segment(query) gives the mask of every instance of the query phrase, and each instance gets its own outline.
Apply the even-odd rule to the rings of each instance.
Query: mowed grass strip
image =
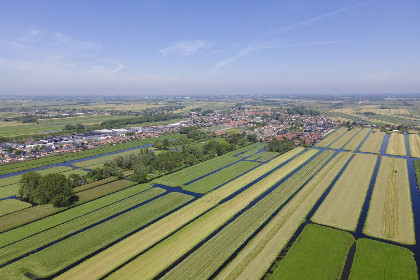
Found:
[[[7,224],[17,220],[34,219],[38,218],[43,215],[50,213],[53,211],[61,211],[61,212],[43,219],[36,221],[6,232],[2,233],[0,241],[0,247],[2,247],[16,241],[20,240],[29,236],[56,226],[85,214],[121,200],[150,188],[150,185],[146,184],[138,185],[123,190],[77,206],[66,209],[64,208],[56,208],[51,205],[40,205],[11,214],[0,218],[1,224]],[[5,220],[11,216],[12,221]],[[28,210],[34,210],[32,211],[26,211]]]
[[[326,147],[329,145],[339,137],[348,131],[347,130],[347,129],[343,127],[339,128],[341,129],[338,129],[319,142],[314,146],[319,147]]]
[[[225,166],[241,159],[241,157],[234,157],[234,155],[252,148],[261,144],[256,143],[225,154],[203,162],[194,165],[173,173],[157,179],[152,182],[162,184],[175,187],[180,186],[195,179],[199,177],[207,174],[217,169],[221,168]]]
[[[181,229],[164,241],[110,275],[110,279],[149,279],[155,277],[162,271],[187,252],[215,230],[225,223],[237,213],[255,199],[284,177],[306,161],[318,151],[310,150],[296,159],[277,170],[238,195],[208,212],[187,226]]]
[[[407,164],[406,160],[400,158],[382,157],[380,166],[373,191],[368,214],[364,230],[364,233],[370,236],[393,241],[405,244],[415,244],[414,224],[408,175]]]
[[[32,205],[29,203],[25,202],[15,199],[7,199],[5,200],[1,200],[0,203],[0,216],[14,212],[20,210],[31,207]]]
[[[257,160],[261,162],[263,162],[271,159],[279,155],[279,153],[273,152],[269,152],[265,151],[260,153],[259,153],[252,156],[247,159],[248,160]]]
[[[409,137],[409,144],[411,158],[412,157],[420,158],[420,136],[417,134],[409,134],[408,139]]]
[[[0,248],[0,263],[4,263],[56,240],[66,236],[74,232],[82,229],[128,209],[164,193],[166,192],[162,189],[158,188],[153,188],[124,200],[108,206],[93,212],[88,213],[44,231],[25,239],[2,248]],[[144,186],[144,188],[149,188],[149,186]]]
[[[257,166],[259,164],[252,162],[242,161],[223,169],[220,171],[203,178],[191,184],[181,187],[185,190],[200,193],[205,193],[224,183]]]
[[[111,219],[76,235],[72,236],[45,249],[3,268],[0,274],[1,279],[13,279],[14,275],[20,275],[28,271],[39,277],[46,277],[63,269],[94,252],[151,222],[156,219],[193,199],[192,196],[173,192],[175,193],[169,193],[123,214],[114,219]]]
[[[388,144],[386,149],[386,153],[388,154],[395,155],[406,156],[406,150],[405,139],[403,134],[395,133],[391,133]]]
[[[268,269],[279,253],[303,221],[311,209],[331,183],[336,176],[350,158],[351,153],[342,152],[336,156],[314,176],[308,184],[266,225],[257,236],[253,238],[224,269],[215,279],[260,279]]]
[[[341,137],[336,141],[329,146],[329,148],[334,149],[339,149],[343,147],[355,134],[356,136],[356,133],[360,132],[361,128],[353,128]]]
[[[76,193],[79,198],[79,202],[85,202],[105,195],[122,189],[126,188],[135,184],[134,182],[127,180],[118,180],[100,186],[96,188],[92,188]]]
[[[369,135],[369,136],[359,149],[360,152],[365,152],[379,154],[382,143],[384,138],[386,134],[385,132],[381,132],[378,130],[373,130]]]
[[[355,240],[352,234],[346,232],[317,225],[310,224],[307,225],[288,251],[285,257],[281,260],[269,279],[309,279],[340,279],[346,260],[348,252]]]
[[[377,159],[377,156],[364,154],[356,154],[333,187],[332,189],[312,218],[314,222],[331,226],[346,230],[355,231],[357,224],[370,182]]]
[[[245,175],[238,178],[220,188],[208,193],[203,197],[197,200],[148,227],[142,231],[133,235],[73,268],[58,277],[60,279],[72,279],[76,278],[89,279],[95,279],[105,274],[136,255],[196,217],[215,206],[225,198],[233,194],[262,176],[274,168],[295,156],[304,150],[300,147],[294,149],[251,171]]]
[[[354,137],[353,138],[349,143],[347,143],[343,149],[345,150],[354,151],[360,144],[369,132],[372,129],[368,128],[364,128]]]
[[[402,279],[407,280],[415,280],[419,279],[418,276],[417,266],[412,252],[405,248],[372,240],[362,238],[356,241],[356,251],[350,273],[349,278],[351,280],[367,279],[378,280],[383,279],[398,280]]]
[[[119,178],[116,177],[110,177],[90,183],[82,185],[73,189],[75,193],[88,189],[102,185],[108,183],[115,181]]]
[[[188,278],[199,279],[208,279],[227,259],[232,254],[261,226],[264,222],[314,174],[334,153],[333,151],[325,151],[310,162],[250,208],[243,213],[190,255],[174,268],[165,275],[162,279],[184,279]]]
[[[14,183],[16,184],[7,185],[9,186],[0,187],[0,199],[5,198],[11,197],[17,195],[18,195],[19,187],[20,189],[20,184],[18,183]]]

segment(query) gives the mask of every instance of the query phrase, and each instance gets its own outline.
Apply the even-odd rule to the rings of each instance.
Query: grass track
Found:
[[[174,231],[178,228],[216,205],[223,199],[234,193],[280,164],[286,161],[301,152],[303,148],[297,148],[284,154],[263,165],[240,177],[220,188],[207,194],[202,198],[193,202],[185,207],[157,222],[147,228],[141,232],[137,233],[93,257],[63,274],[58,277],[60,279],[72,279],[76,278],[91,279],[95,279],[106,273],[129,259]]]
[[[257,279],[261,278],[293,234],[297,229],[311,209],[349,159],[352,154],[343,152],[335,157],[311,179],[311,181],[269,222],[254,239],[250,241],[247,245],[224,269],[215,279]]]
[[[364,230],[365,234],[375,237],[405,244],[414,244],[415,242],[413,213],[411,205],[411,199],[408,176],[407,164],[406,159],[386,157],[382,157],[380,166],[373,191],[368,214]]]
[[[356,251],[349,278],[351,280],[367,279],[376,280],[386,279],[393,280],[398,280],[402,279],[407,280],[417,280],[418,278],[417,266],[411,251],[405,248],[376,241],[362,238],[356,241]]]
[[[383,140],[386,134],[387,133],[381,132],[378,130],[373,130],[367,139],[360,148],[359,151],[362,152],[366,152],[379,154],[382,143]]]
[[[409,134],[409,144],[411,158],[412,157],[420,158],[420,136],[417,134]]]
[[[395,133],[391,133],[386,150],[387,155],[388,154],[395,155],[406,156],[406,150],[405,139],[403,134]]]
[[[326,147],[329,145],[339,137],[348,131],[347,130],[347,129],[343,127],[339,129],[330,134],[325,138],[319,142],[314,146],[318,147]]]
[[[14,199],[7,199],[5,200],[0,201],[0,216],[14,212],[20,210],[33,206],[29,203]]]
[[[329,146],[329,148],[334,149],[339,149],[343,147],[353,136],[361,130],[361,128],[353,128],[341,137],[336,141]]]
[[[283,260],[281,260],[269,279],[306,279],[310,274],[310,279],[340,279],[347,255],[351,246],[355,240],[351,234],[346,232],[324,227],[317,225],[310,224],[305,227],[303,231],[294,243]]]
[[[228,257],[238,249],[241,244],[247,240],[274,212],[282,204],[306,182],[334,153],[333,151],[325,151],[319,155],[266,196],[249,209],[247,210],[236,219],[230,223],[202,246],[191,254],[162,278],[165,279],[185,279],[189,277],[196,279],[207,279],[226,261]]]
[[[364,201],[370,182],[377,159],[375,155],[356,154],[333,187],[332,189],[312,218],[314,222],[327,225],[341,229],[352,231],[356,229],[357,224]]]
[[[347,143],[343,149],[346,150],[352,151],[356,150],[359,145],[370,131],[370,128],[363,128],[348,144]]]

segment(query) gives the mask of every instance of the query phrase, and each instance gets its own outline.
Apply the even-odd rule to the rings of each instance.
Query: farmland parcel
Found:
[[[386,151],[387,154],[395,155],[406,156],[406,150],[405,139],[403,134],[393,133],[391,133]]]
[[[381,132],[378,130],[373,130],[369,135],[367,139],[362,145],[359,150],[361,152],[366,152],[379,154],[383,139],[384,138],[386,134],[385,132]]]
[[[409,141],[410,153],[411,157],[413,157],[420,158],[420,136],[417,134],[409,134]]]
[[[336,140],[338,138],[343,135],[343,134],[347,132],[347,129],[342,127],[342,128],[339,129],[335,131],[319,142],[314,146],[319,147],[326,147]]]
[[[341,137],[336,141],[329,146],[329,148],[334,149],[339,149],[341,148],[354,136],[360,132],[361,128],[353,128]]]
[[[369,132],[372,129],[368,128],[363,128],[356,136],[352,138],[352,139],[348,144],[347,142],[346,146],[342,149],[352,151],[356,150],[356,149],[366,136]]]

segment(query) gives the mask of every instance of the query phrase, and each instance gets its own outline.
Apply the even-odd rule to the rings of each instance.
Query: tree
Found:
[[[39,185],[42,178],[43,177],[39,174],[35,172],[29,172],[22,174],[22,175],[19,182],[21,185],[18,192],[20,197],[30,202],[33,202]]]
[[[9,146],[7,149],[8,154],[9,153],[13,153],[14,149],[12,146]]]
[[[78,174],[71,174],[68,176],[67,183],[72,188],[74,188],[80,186],[81,184],[82,179],[80,175]]]
[[[67,179],[65,175],[56,173],[51,173],[44,176],[41,181],[39,187],[39,193],[37,199],[39,199],[40,204],[44,204],[50,202],[56,207],[62,207],[70,205],[73,194],[73,190],[71,186],[67,183]]]

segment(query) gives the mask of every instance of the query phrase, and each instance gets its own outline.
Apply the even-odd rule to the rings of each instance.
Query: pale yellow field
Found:
[[[105,274],[112,269],[153,244],[174,231],[197,216],[203,213],[219,203],[224,198],[232,194],[282,163],[301,152],[303,148],[297,148],[274,159],[268,163],[259,167],[220,188],[207,194],[202,198],[173,213],[143,230],[135,234],[102,252],[63,274],[58,278],[67,279],[95,279]],[[296,164],[296,160],[290,163]],[[315,153],[311,150],[311,154]],[[308,157],[305,154],[304,158]]]
[[[411,158],[412,157],[420,158],[420,136],[417,134],[409,134],[409,144]]]
[[[385,132],[380,132],[379,130],[376,130],[372,131],[367,139],[360,148],[359,151],[362,152],[366,152],[379,154],[383,139],[384,138],[386,134]]]
[[[356,229],[358,221],[373,172],[375,164],[378,156],[362,154],[356,154],[334,186],[311,220],[314,222],[327,225],[341,229],[352,231]]]
[[[405,244],[415,244],[414,224],[408,175],[407,167],[407,163],[405,159],[386,157],[382,157],[380,166],[371,199],[370,206],[364,230],[365,234],[375,237]]]
[[[347,129],[343,127],[330,134],[325,138],[319,142],[314,146],[319,147],[325,147],[327,146],[339,137],[346,132],[347,132]]]
[[[353,136],[361,130],[361,128],[353,128],[335,142],[330,145],[329,148],[334,149],[339,149],[343,147]]]
[[[377,114],[388,115],[410,115],[410,113],[406,110],[408,109],[377,109],[367,108],[363,108],[359,111],[363,113],[366,112],[372,112]]]
[[[288,203],[264,228],[226,267],[215,279],[260,279],[275,259],[280,251],[286,244],[290,238],[297,229],[310,210],[324,192],[341,169],[350,157],[350,153],[342,152],[334,158]]]
[[[406,156],[406,150],[405,139],[403,134],[395,133],[391,133],[391,135],[386,149],[386,153],[388,154],[395,155]]]
[[[347,143],[343,149],[351,151],[357,150],[356,149],[370,131],[370,128],[363,128],[348,144]]]

